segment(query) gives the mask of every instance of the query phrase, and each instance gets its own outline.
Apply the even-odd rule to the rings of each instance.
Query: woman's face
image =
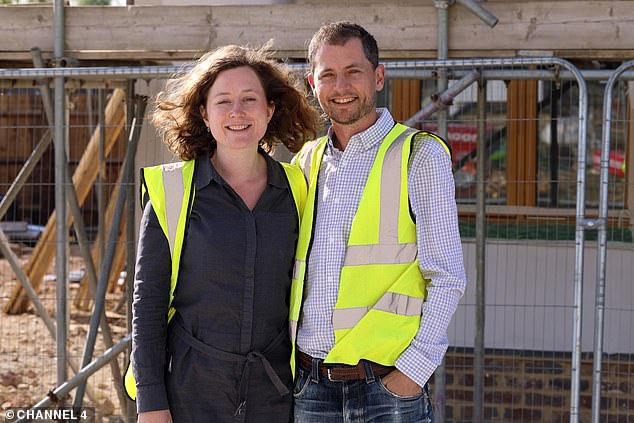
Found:
[[[263,86],[254,70],[248,65],[220,72],[209,90],[205,106],[201,106],[201,113],[205,122],[217,143],[219,149],[257,149],[258,144],[266,132],[268,123],[273,115],[274,109],[274,104],[267,101]]]

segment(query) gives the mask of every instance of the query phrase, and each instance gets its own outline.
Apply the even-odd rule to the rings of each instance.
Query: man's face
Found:
[[[365,57],[361,40],[357,38],[352,38],[343,45],[334,45],[324,44],[316,52],[313,62],[313,72],[307,77],[322,108],[334,124],[353,126],[363,130],[375,123],[376,93],[382,89],[384,84],[384,69],[381,64],[374,70],[371,62]]]

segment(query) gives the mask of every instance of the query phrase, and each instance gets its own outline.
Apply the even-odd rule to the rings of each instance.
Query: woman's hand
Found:
[[[138,416],[138,423],[173,423],[173,421],[169,409],[165,409],[163,410],[159,410],[147,412],[139,413]]]

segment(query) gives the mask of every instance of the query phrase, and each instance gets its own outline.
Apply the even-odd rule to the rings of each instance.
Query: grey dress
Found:
[[[177,313],[167,328],[166,315],[171,267],[168,245],[151,205],[146,205],[141,225],[135,282],[132,357],[137,378],[137,408],[139,412],[169,408],[175,422],[288,422],[292,415],[292,379],[289,361],[291,348],[287,333],[290,282],[298,229],[298,219],[291,191],[281,165],[267,156],[268,184],[252,212],[215,170],[206,154],[197,159],[195,180],[196,190],[185,239],[174,303]]]

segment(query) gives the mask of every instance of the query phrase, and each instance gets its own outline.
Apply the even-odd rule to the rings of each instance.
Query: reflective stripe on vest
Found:
[[[164,164],[162,173],[164,190],[166,199],[174,199],[174,201],[165,201],[165,213],[166,217],[168,238],[170,249],[170,253],[173,257],[176,234],[180,213],[184,199],[184,185],[182,172],[172,171],[177,169],[168,170]]]
[[[420,315],[423,303],[423,299],[395,293],[391,292],[386,292],[374,306],[370,307],[362,307],[339,309],[333,310],[333,323],[334,329],[348,329],[354,327],[365,315],[370,309],[377,310],[400,315],[409,316],[415,316]]]

